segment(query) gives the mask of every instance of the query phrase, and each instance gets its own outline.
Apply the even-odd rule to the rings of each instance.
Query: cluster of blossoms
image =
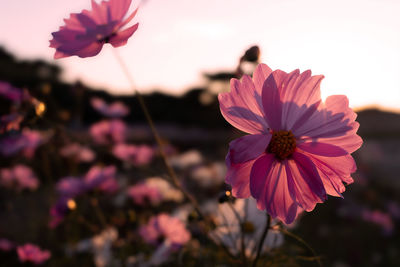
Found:
[[[116,170],[115,166],[99,167],[101,166],[93,166],[86,174],[83,178],[77,177],[64,177],[57,183],[56,188],[59,195],[59,198],[55,205],[51,206],[50,213],[51,219],[48,225],[52,228],[57,227],[63,220],[68,211],[75,208],[74,199],[92,190],[98,190],[110,194],[116,192],[119,187],[118,183],[115,177],[116,175]]]

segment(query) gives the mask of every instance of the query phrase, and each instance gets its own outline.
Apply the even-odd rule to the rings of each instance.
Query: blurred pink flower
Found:
[[[123,30],[122,28],[130,22],[136,14],[136,10],[124,20],[126,14],[131,4],[131,0],[117,0],[103,1],[99,4],[92,0],[92,10],[84,10],[80,13],[72,13],[68,19],[64,19],[65,25],[60,27],[58,32],[52,32],[53,38],[50,42],[50,46],[56,49],[54,58],[61,58],[75,55],[83,58],[97,55],[101,50],[105,43],[109,43],[114,47],[125,45],[127,41],[138,28],[138,23],[130,27]]]
[[[389,235],[393,233],[394,228],[394,224],[389,214],[382,212],[378,210],[370,211],[372,210],[364,210],[362,213],[362,218],[366,221],[374,223],[380,225],[383,229],[384,234]]]
[[[139,230],[140,236],[148,243],[154,245],[161,245],[161,243],[166,243],[170,244],[172,249],[177,249],[184,245],[190,240],[191,236],[190,232],[186,229],[184,223],[177,218],[172,217],[167,214],[163,213],[156,216],[151,217],[151,218],[147,225],[141,226]],[[160,239],[162,241],[160,244]]]
[[[34,174],[31,168],[21,164],[19,164],[10,169],[1,169],[0,174],[0,184],[7,187],[14,187],[19,190],[28,189],[32,190],[36,190],[39,185],[39,181]]]
[[[0,95],[18,104],[23,101],[29,100],[31,98],[30,97],[29,93],[25,90],[24,90],[14,87],[10,84],[9,83],[0,81]]]
[[[92,125],[90,129],[90,133],[96,143],[104,145],[112,143],[120,143],[124,141],[126,132],[126,126],[124,122],[120,120],[104,120],[99,122]]]
[[[65,146],[60,150],[60,154],[65,157],[69,157],[73,159],[77,162],[92,162],[96,156],[94,152],[89,148],[81,145],[77,143],[72,143],[70,144]]]
[[[109,193],[111,193],[115,192],[118,188],[118,184],[115,178],[116,174],[116,167],[114,166],[101,167],[99,166],[93,166],[84,177],[84,181],[88,189],[91,190],[96,188],[102,191]]]
[[[31,262],[37,265],[43,264],[46,261],[51,257],[51,255],[50,251],[46,250],[41,250],[38,246],[28,243],[22,246],[18,246],[17,249],[18,256],[21,262]]]
[[[145,165],[149,163],[153,159],[155,152],[153,148],[149,146],[145,145],[131,145],[120,143],[122,144],[119,144],[115,145],[112,152],[114,156],[121,160],[130,162],[134,165],[138,166],[139,165]]]
[[[45,142],[47,138],[38,131],[32,130],[25,128],[21,134],[11,135],[5,138],[0,141],[0,152],[5,156],[10,156],[22,152],[25,157],[29,158],[33,157],[37,147],[41,145]]]
[[[0,238],[0,250],[6,252],[13,250],[15,248],[15,244],[9,240],[4,238]]]
[[[121,102],[120,101],[112,102],[114,103],[108,105],[105,101],[100,98],[94,96],[91,100],[91,104],[94,109],[103,115],[107,117],[116,118],[123,117],[129,114],[129,108]]]
[[[158,188],[154,186],[148,185],[144,183],[143,184],[139,184],[132,186],[127,189],[127,193],[129,197],[131,197],[134,203],[138,205],[144,205],[148,204],[155,205],[159,204],[162,200],[162,195]]]
[[[64,177],[57,183],[56,187],[57,191],[60,195],[65,197],[74,198],[80,195],[85,192],[87,188],[85,183],[81,178],[75,177]]]
[[[363,140],[356,134],[359,124],[355,121],[356,115],[348,106],[348,100],[346,96],[337,95],[328,97],[323,104],[320,95],[320,85],[323,75],[312,76],[309,70],[302,73],[298,70],[288,73],[278,70],[272,71],[267,65],[261,64],[255,70],[252,78],[245,74],[241,80],[231,79],[231,92],[219,94],[220,111],[228,122],[238,129],[250,134],[230,142],[226,163],[228,168],[226,182],[232,186],[233,195],[240,198],[255,197],[258,208],[266,211],[274,218],[278,218],[287,224],[292,223],[302,210],[312,211],[316,204],[326,200],[327,194],[340,197],[345,188],[343,181],[347,184],[354,182],[350,175],[357,169],[351,154],[361,146]]]

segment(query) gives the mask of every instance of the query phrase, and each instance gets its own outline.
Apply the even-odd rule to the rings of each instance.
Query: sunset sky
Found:
[[[400,110],[400,0],[340,0],[332,1],[310,0],[203,0],[199,1],[179,0],[147,0],[142,2],[136,21],[140,23],[138,30],[124,47],[118,49],[128,66],[138,87],[143,93],[156,88],[169,93],[179,94],[192,86],[202,85],[202,72],[234,69],[242,52],[255,43],[261,47],[262,61],[274,69],[289,71],[298,68],[303,71],[310,68],[314,74],[326,75],[321,87],[323,97],[333,94],[345,94],[349,97],[351,106],[379,105],[388,108]],[[107,88],[117,94],[130,92],[127,80],[123,75],[108,44],[97,57],[83,59],[74,57],[53,61],[54,49],[48,47],[51,32],[57,31],[68,14],[90,8],[90,0],[1,0],[0,5],[0,44],[23,60],[42,58],[64,67],[64,79],[72,82],[79,79],[91,86]],[[134,1],[135,7],[140,3]]]

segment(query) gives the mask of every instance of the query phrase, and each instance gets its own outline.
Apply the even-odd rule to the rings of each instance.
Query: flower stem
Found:
[[[149,125],[153,135],[159,147],[161,156],[168,173],[174,186],[178,188],[191,203],[198,214],[202,219],[206,219],[206,217],[202,215],[199,205],[194,197],[187,192],[183,187],[180,182],[175,172],[171,166],[169,162],[168,158],[164,150],[162,140],[157,130],[151,117],[142,95],[140,93],[136,88],[132,78],[128,69],[125,63],[119,54],[116,49],[113,49],[115,57],[123,70],[139,102],[140,106],[144,113],[146,120]]]
[[[268,232],[270,228],[271,222],[271,217],[267,212],[267,218],[265,227],[258,245],[256,256],[252,264],[252,267],[256,267],[258,261],[261,254],[261,251],[265,240],[267,236]]]
[[[90,202],[100,222],[102,227],[105,228],[107,227],[107,223],[106,218],[104,214],[99,206],[99,202],[97,198],[94,197],[90,199]]]

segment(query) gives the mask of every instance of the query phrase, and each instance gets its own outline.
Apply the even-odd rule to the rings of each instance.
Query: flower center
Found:
[[[290,156],[294,151],[296,147],[296,141],[295,137],[291,131],[279,130],[281,131],[273,131],[272,137],[270,142],[267,148],[266,152],[274,154],[279,160],[282,160]]]

